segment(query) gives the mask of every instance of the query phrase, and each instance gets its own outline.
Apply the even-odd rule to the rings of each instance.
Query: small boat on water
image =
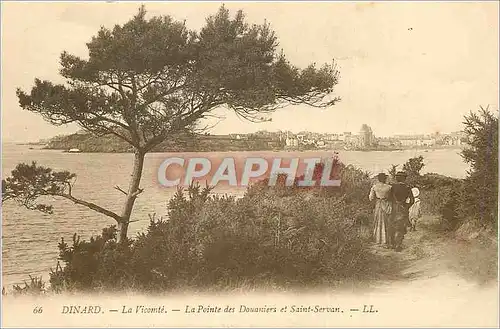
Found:
[[[70,149],[66,152],[69,153],[81,153],[81,150],[77,148],[73,148],[71,149]]]

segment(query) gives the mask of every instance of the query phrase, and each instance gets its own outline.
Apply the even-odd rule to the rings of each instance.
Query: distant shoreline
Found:
[[[376,145],[378,144],[364,146],[337,141],[321,145],[308,141],[290,146],[288,139],[284,140],[275,136],[262,135],[249,135],[245,137],[228,135],[186,135],[182,134],[165,140],[153,148],[149,153],[197,153],[220,152],[333,152],[353,151],[362,152],[401,152],[407,150],[419,150],[426,152],[442,149],[463,149],[462,145],[449,143],[439,143],[432,145],[418,142],[408,144]],[[49,139],[44,139],[34,142],[19,142],[15,144],[26,146],[32,149],[58,150],[70,153],[133,153],[135,148],[114,135],[97,136],[87,133],[75,133],[68,135],[56,136]]]
[[[421,151],[425,152],[439,150],[462,150],[464,147],[456,146],[441,146],[439,147],[424,147],[402,148],[385,148],[364,150],[362,149],[317,149],[250,149],[228,150],[176,150],[154,151],[148,153],[218,153],[222,152],[226,153],[241,152],[271,152],[294,153],[298,152],[302,153],[307,152],[383,152]],[[32,149],[41,150],[61,151],[63,153],[71,153],[65,148],[61,148],[49,147],[45,144],[37,143],[21,143],[11,142],[3,144],[8,144],[22,146],[39,146]],[[94,151],[90,150],[89,151],[81,150],[81,152],[73,153],[76,154],[80,153],[103,154],[129,154],[134,153],[131,151],[110,151],[98,150]]]

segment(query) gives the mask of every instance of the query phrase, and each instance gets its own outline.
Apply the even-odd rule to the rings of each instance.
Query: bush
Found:
[[[424,156],[420,156],[411,158],[404,163],[401,169],[407,174],[406,183],[413,187],[414,186],[420,187],[422,178],[420,171],[425,167],[424,160]],[[391,168],[388,169],[389,176],[392,183],[396,182],[396,173],[399,171],[398,168],[401,165],[391,165]]]
[[[42,277],[34,277],[30,275],[29,277],[30,281],[29,283],[25,281],[24,282],[24,286],[16,285],[13,286],[13,291],[14,295],[40,295],[45,293],[46,292],[44,280],[43,282]],[[2,295],[5,295],[6,293],[4,289],[2,289]]]
[[[197,287],[214,286],[220,287],[242,283],[256,285],[267,283],[282,286],[304,283],[311,284],[338,279],[347,275],[353,275],[363,268],[362,263],[365,250],[359,237],[352,210],[343,199],[329,199],[313,196],[306,200],[300,195],[283,197],[271,194],[255,195],[238,200],[231,198],[201,198],[197,196],[187,199],[179,192],[171,202],[171,209],[192,209],[192,211],[170,214],[168,221],[151,224],[149,233],[138,239],[135,251],[140,256],[135,259],[148,277],[140,281],[152,288],[185,285]],[[153,247],[152,257],[144,257]],[[155,270],[161,276],[150,276]]]
[[[426,173],[420,177],[416,184],[419,188],[426,190],[432,190],[446,187],[450,187],[457,184],[463,180],[434,173]]]
[[[460,210],[462,216],[470,218],[478,219],[485,225],[496,227],[498,222],[498,118],[486,109],[481,108],[478,113],[471,113],[465,117],[465,132],[467,136],[467,147],[462,153],[465,162],[469,163],[471,168],[465,181],[463,193],[463,205]]]
[[[424,161],[423,162],[424,158],[423,156],[419,156],[417,157],[411,158],[403,165],[403,169],[407,174],[407,183],[413,186],[414,186],[418,185],[420,181],[422,176],[421,176],[420,172],[423,168],[425,166]]]
[[[484,227],[496,228],[498,221],[498,118],[486,109],[481,108],[478,113],[471,113],[465,117],[466,148],[462,152],[463,160],[471,165],[471,169],[464,180],[452,178],[432,173],[421,176],[419,172],[423,167],[423,157],[412,158],[402,166],[408,173],[408,184],[421,188],[424,211],[433,214],[440,214],[447,229],[457,229],[462,223],[471,221],[481,223]],[[397,165],[393,166],[390,172],[395,175]]]
[[[452,179],[449,181],[445,179],[438,178],[432,183],[426,182],[425,189],[423,189],[421,194],[422,206],[422,212],[431,215],[439,215],[444,229],[449,230],[453,230],[457,228],[461,222],[459,210],[461,200],[462,186],[463,182],[458,179]]]
[[[425,165],[423,156],[418,156],[410,159],[403,165],[403,169],[408,175],[406,182],[412,187],[417,187],[421,190],[420,198],[422,202],[422,212],[431,215],[439,215],[444,229],[453,230],[457,228],[461,222],[460,208],[463,200],[463,180],[445,176],[434,173],[427,173],[421,176],[420,172]],[[398,165],[393,165],[389,171],[393,179],[397,170]]]
[[[360,223],[369,221],[372,206],[365,200],[371,183],[367,174],[352,167],[344,166],[341,172],[342,187],[316,188],[308,189],[284,186],[283,180],[273,188],[261,183],[250,187],[243,198],[210,195],[210,189],[192,186],[185,191],[179,189],[168,205],[168,220],[152,218],[147,232],[140,234],[126,246],[117,246],[116,241],[116,230],[112,227],[104,230],[102,235],[91,239],[89,242],[81,241],[75,234],[71,248],[63,240],[59,245],[61,266],[51,273],[51,284],[55,291],[72,290],[114,290],[131,288],[146,291],[161,291],[183,288],[222,288],[271,286],[286,287],[300,285],[308,286],[350,278],[354,279],[370,274],[369,257],[365,246],[370,235],[364,235]]]
[[[103,229],[103,233],[95,238],[93,237],[88,241],[81,241],[79,236],[74,234],[71,247],[62,239],[58,246],[59,252],[58,263],[55,270],[51,270],[50,275],[50,282],[52,290],[56,292],[76,290],[89,290],[100,287],[105,287],[111,289],[121,287],[126,284],[127,274],[128,259],[130,255],[130,250],[131,242],[127,245],[118,245],[116,242],[116,228],[114,225]],[[61,260],[65,266],[59,265]]]
[[[498,221],[498,119],[486,109],[482,109],[477,113],[470,113],[465,119],[466,148],[462,152],[463,159],[472,166],[464,181],[435,174],[427,174],[422,177],[419,182],[429,195],[426,199],[430,209],[440,214],[446,227],[450,229],[456,229],[463,223],[471,221],[490,228],[496,228]]]

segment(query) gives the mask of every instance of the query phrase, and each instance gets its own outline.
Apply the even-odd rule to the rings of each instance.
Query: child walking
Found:
[[[411,190],[414,197],[414,204],[410,207],[409,211],[410,227],[410,231],[416,231],[416,225],[421,216],[421,204],[419,196],[420,192],[418,188],[415,187]]]

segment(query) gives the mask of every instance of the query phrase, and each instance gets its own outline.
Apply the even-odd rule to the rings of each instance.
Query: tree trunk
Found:
[[[134,164],[129,187],[121,217],[122,217],[121,221],[118,224],[118,236],[117,243],[124,243],[127,239],[127,233],[131,215],[135,201],[139,193],[139,187],[142,175],[143,168],[145,155],[145,152],[141,150],[136,150],[134,160]]]

